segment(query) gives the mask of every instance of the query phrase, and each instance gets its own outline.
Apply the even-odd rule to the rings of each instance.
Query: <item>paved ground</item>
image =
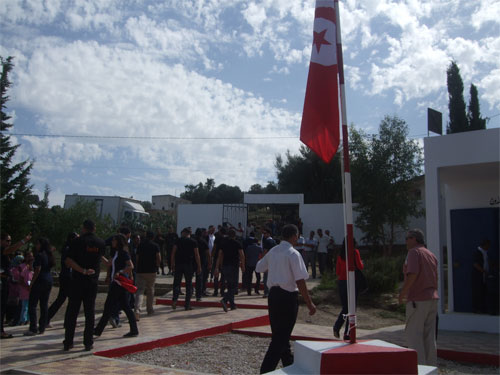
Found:
[[[62,345],[64,330],[62,321],[53,322],[53,329],[47,329],[45,334],[27,338],[22,335],[27,327],[6,328],[15,338],[1,341],[1,374],[97,374],[184,374],[188,372],[138,364],[97,356],[85,351],[82,343],[83,321],[79,319],[75,337],[75,346],[70,352],[63,352]],[[134,338],[122,338],[122,335],[128,332],[128,324],[124,324],[121,328],[113,329],[109,326],[95,342],[94,352],[136,345],[184,334],[267,315],[266,311],[261,309],[240,309],[224,313],[221,307],[195,307],[191,312],[179,307],[175,311],[168,305],[156,305],[154,315],[141,318],[138,324],[141,336]],[[440,331],[438,338],[438,349],[456,350],[461,352],[499,354],[499,336],[493,334]],[[393,326],[373,331],[358,330],[359,339],[376,338],[404,346],[403,326]],[[323,327],[310,324],[297,324],[293,332],[293,336],[323,339],[332,339],[331,327]],[[267,300],[257,296],[245,296],[237,296],[237,304],[249,304],[264,305]],[[269,326],[238,329],[243,333],[262,334],[270,332]],[[204,301],[217,302],[220,298],[210,297]]]

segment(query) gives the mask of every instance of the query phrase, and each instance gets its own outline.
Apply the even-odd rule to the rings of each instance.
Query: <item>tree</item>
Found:
[[[405,121],[395,116],[386,116],[381,122],[378,135],[369,137],[351,127],[350,145],[353,186],[357,184],[355,201],[358,205],[354,208],[359,214],[356,220],[356,224],[365,234],[363,241],[378,245],[382,245],[387,256],[391,253],[396,233],[396,228],[406,228],[408,224],[408,218],[412,216],[417,217],[422,214],[418,199],[411,193],[415,178],[421,174],[422,160],[421,150],[416,142],[407,139],[409,130]]]
[[[181,198],[189,200],[194,204],[207,203],[241,203],[243,200],[243,194],[238,186],[231,186],[224,184],[215,187],[215,183],[214,179],[207,179],[206,184],[199,183],[195,185],[190,184],[185,186],[186,191],[180,194]]]
[[[463,95],[464,88],[462,79],[460,75],[460,71],[455,61],[452,61],[447,70],[447,82],[449,97],[449,124],[447,130],[447,134],[469,131],[469,126],[466,111],[466,107]]]
[[[305,146],[301,146],[298,155],[293,155],[287,150],[285,161],[281,155],[276,156],[275,166],[277,170],[278,186],[279,193],[303,193],[305,203],[342,203],[342,189],[340,159],[338,152],[329,164],[325,163],[312,151]]]
[[[269,181],[267,185],[264,187],[259,184],[255,184],[251,186],[248,192],[248,193],[255,194],[274,194],[278,193],[278,187],[275,182]]]
[[[12,57],[5,59],[0,56],[0,60],[2,67],[2,71],[0,81],[0,93],[1,97],[0,108],[0,218],[0,225],[3,231],[10,233],[13,238],[20,238],[30,231],[30,225],[32,216],[31,205],[34,201],[32,191],[32,186],[29,182],[29,175],[33,166],[32,162],[28,160],[18,163],[13,162],[15,154],[20,145],[12,145],[8,131],[13,125],[8,121],[12,118],[6,114],[6,104],[8,100],[7,91],[11,84],[9,80],[8,75],[13,68]]]
[[[470,99],[468,109],[468,114],[467,114],[469,125],[469,130],[477,130],[486,129],[486,119],[481,118],[480,110],[480,106],[478,96],[478,92],[477,87],[473,84],[471,84],[470,89]]]

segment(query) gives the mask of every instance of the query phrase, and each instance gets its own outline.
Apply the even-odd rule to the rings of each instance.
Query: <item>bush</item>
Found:
[[[400,255],[395,257],[385,256],[377,256],[370,257],[364,260],[365,267],[363,272],[367,280],[368,288],[368,293],[373,294],[390,293],[395,292],[397,287],[403,276],[402,268],[406,257],[406,255]]]

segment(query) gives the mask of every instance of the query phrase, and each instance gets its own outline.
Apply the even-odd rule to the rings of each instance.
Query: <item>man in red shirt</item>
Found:
[[[437,366],[437,351],[435,335],[438,304],[438,274],[437,259],[434,254],[424,247],[424,235],[420,229],[414,229],[407,232],[406,243],[408,254],[403,269],[405,280],[399,296],[399,302],[403,303],[406,298],[406,325],[405,332],[407,339],[408,347],[417,351],[419,364]]]

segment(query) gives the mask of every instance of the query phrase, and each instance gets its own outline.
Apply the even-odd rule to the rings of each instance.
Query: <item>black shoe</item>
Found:
[[[193,310],[193,309],[190,305],[186,305],[188,306],[185,306],[185,311]]]
[[[63,343],[63,349],[64,351],[68,351],[73,348],[73,344],[67,344]]]
[[[260,293],[257,289],[255,292],[255,294],[260,295]]]
[[[215,291],[212,296],[217,297],[218,296],[218,292],[216,291]]]
[[[95,331],[94,331],[93,335],[96,337],[100,337],[101,335],[101,333],[99,333]]]
[[[181,291],[179,294],[182,295],[186,295]]]
[[[238,308],[234,305],[230,307],[231,310],[235,310]]]
[[[93,344],[89,344],[91,345],[85,345],[85,349],[83,350],[87,351],[91,351],[93,348]]]
[[[227,314],[228,309],[225,301],[223,300],[225,299],[221,299],[220,302],[225,313],[226,312]]]
[[[135,332],[128,332],[127,334],[123,335],[124,338],[137,337],[138,335],[138,331],[137,333]]]
[[[249,296],[251,296],[252,292],[251,294],[251,291],[248,291],[247,294]]]
[[[350,341],[350,336],[348,335],[344,335],[343,340],[346,341]]]
[[[338,329],[337,331],[334,327],[333,331],[334,337],[338,339],[340,338],[340,333]]]

